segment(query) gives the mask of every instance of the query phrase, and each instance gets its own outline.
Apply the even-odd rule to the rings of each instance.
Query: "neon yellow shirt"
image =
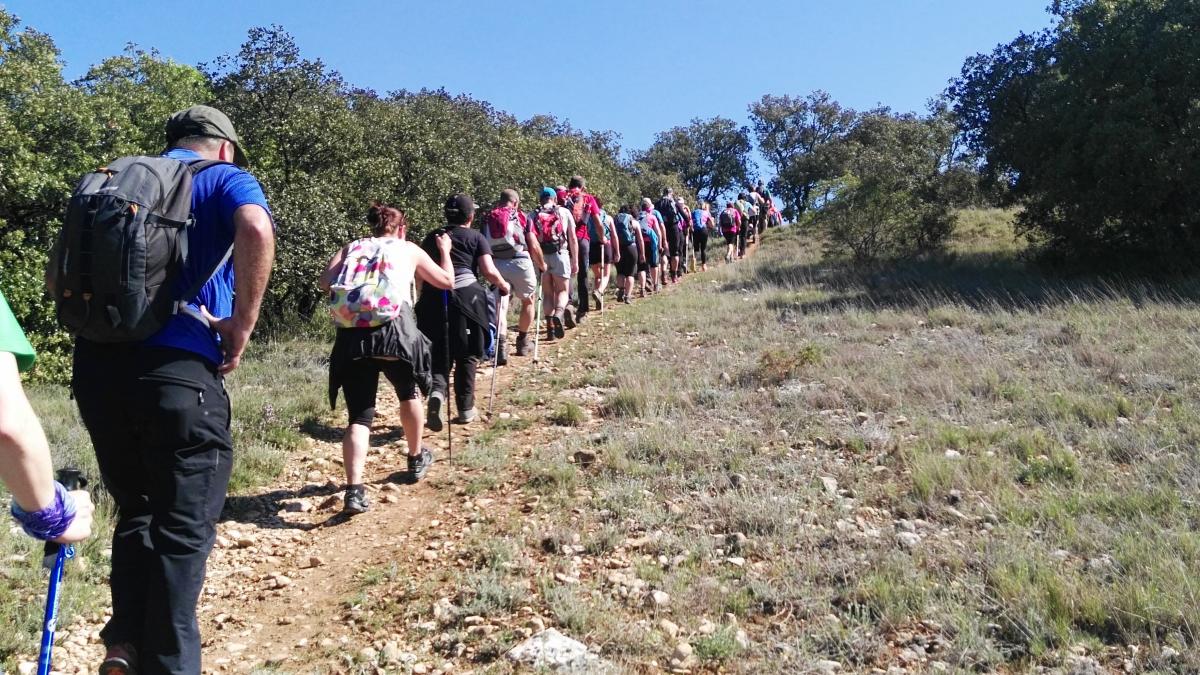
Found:
[[[2,292],[0,292],[0,352],[9,352],[15,356],[19,371],[25,371],[32,367],[35,360],[35,353],[16,320]]]

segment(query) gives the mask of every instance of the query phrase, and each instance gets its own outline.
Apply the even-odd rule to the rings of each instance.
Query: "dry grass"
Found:
[[[852,672],[897,666],[972,671],[1023,671],[1093,659],[1102,664],[1172,672],[1196,671],[1200,605],[1197,489],[1200,483],[1197,335],[1200,325],[1191,284],[1166,287],[1134,281],[1050,280],[1023,266],[1002,214],[981,215],[955,255],[882,270],[850,270],[819,257],[819,247],[796,233],[776,232],[753,260],[692,280],[691,290],[635,305],[624,320],[641,332],[633,349],[604,375],[618,386],[603,408],[597,466],[585,472],[565,461],[570,445],[542,449],[528,466],[527,489],[569,507],[538,513],[539,532],[578,533],[583,548],[550,547],[539,533],[525,544],[547,558],[534,566],[561,566],[581,555],[585,563],[579,586],[546,581],[537,590],[561,624],[628,667],[666,661],[673,643],[656,625],[660,618],[675,620],[707,666],[745,672],[797,672],[830,658]],[[614,566],[638,581],[641,596],[606,581]],[[652,588],[671,594],[669,607],[650,610],[643,597]],[[623,615],[621,622],[604,621],[580,604]],[[735,626],[745,630],[751,644],[744,649],[734,638]],[[694,633],[704,619],[719,627],[708,636]]]

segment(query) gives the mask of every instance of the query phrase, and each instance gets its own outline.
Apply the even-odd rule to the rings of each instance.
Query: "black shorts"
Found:
[[[620,260],[617,264],[617,273],[622,276],[631,276],[636,272],[638,265],[638,253],[636,243],[632,244],[624,245],[621,248],[621,256]]]
[[[723,236],[725,240],[728,245],[734,245],[737,240],[737,233],[731,232],[722,232]]]
[[[350,424],[358,424],[369,427],[374,419],[377,393],[380,373],[384,374],[394,387],[399,400],[408,401],[417,398],[417,386],[410,364],[400,361],[363,358],[352,361],[346,366],[343,376],[342,386],[347,406]]]
[[[598,265],[602,264],[601,257],[602,250],[604,254],[604,263],[612,264],[612,241],[611,237],[607,245],[602,245],[593,240],[589,253],[589,265]]]

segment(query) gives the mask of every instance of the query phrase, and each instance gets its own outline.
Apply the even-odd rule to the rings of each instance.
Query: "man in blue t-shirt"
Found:
[[[225,114],[209,106],[196,106],[174,114],[166,123],[167,156],[186,162],[213,160],[221,162],[196,171],[191,206],[195,223],[187,232],[188,256],[174,289],[177,296],[207,276],[199,292],[156,334],[142,343],[103,344],[76,339],[72,383],[81,416],[92,440],[103,479],[117,506],[118,519],[113,538],[111,584],[113,615],[100,634],[108,650],[100,671],[112,675],[137,672],[144,675],[200,673],[201,641],[195,609],[232,469],[233,454],[229,404],[222,377],[236,369],[256,322],[274,257],[274,226],[260,183],[243,168],[246,162],[241,140]]]

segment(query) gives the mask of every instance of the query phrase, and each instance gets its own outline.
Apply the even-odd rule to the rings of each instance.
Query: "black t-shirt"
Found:
[[[478,260],[482,256],[492,254],[490,243],[482,233],[470,227],[453,226],[448,229],[444,228],[433,231],[426,236],[421,245],[434,261],[440,264],[440,255],[435,238],[437,234],[448,232],[452,242],[450,254],[452,265],[457,275],[461,271],[467,271],[478,276],[479,272]]]

